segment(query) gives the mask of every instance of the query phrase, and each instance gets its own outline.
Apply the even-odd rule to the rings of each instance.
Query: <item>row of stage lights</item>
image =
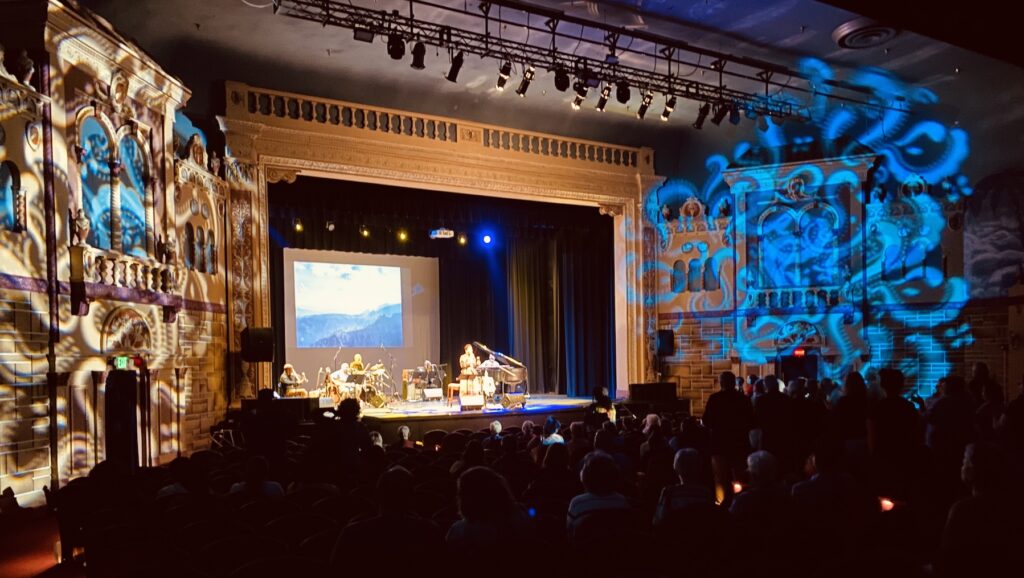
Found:
[[[292,222],[293,230],[297,233],[303,233],[305,230],[305,226],[301,218],[294,218]],[[454,238],[459,245],[464,246],[468,244],[469,239],[466,233],[458,233],[457,235],[453,234],[450,238]],[[395,233],[396,239],[401,242],[405,242],[409,240],[409,233],[404,229],[398,229]],[[494,239],[490,233],[483,233],[480,237],[481,244],[490,245]],[[361,226],[359,232],[361,237],[368,239],[371,237],[371,232],[368,226]],[[325,229],[329,232],[333,232],[336,228],[335,222],[328,219],[325,223]],[[431,238],[447,238],[445,237],[436,237],[432,236]]]
[[[767,118],[757,113],[752,107],[734,103],[717,103],[705,102],[699,107],[696,119],[691,126],[700,131],[709,115],[713,124],[717,126],[728,116],[731,124],[738,125],[741,119],[741,111],[745,111],[747,118],[758,120],[758,127],[763,131],[768,129]],[[554,86],[560,92],[566,92],[571,86],[575,94],[571,104],[572,110],[580,110],[588,96],[590,85],[587,79],[579,77],[573,83],[568,71],[562,67],[555,69]],[[406,52],[405,39],[399,34],[392,34],[388,36],[387,48],[389,56],[395,60],[403,59]],[[524,99],[536,75],[536,68],[525,64],[522,78],[515,92]],[[505,60],[499,68],[495,89],[505,91],[511,77],[513,66],[511,60]],[[425,69],[426,44],[417,41],[412,50],[411,68],[418,70]],[[464,53],[460,50],[453,56],[449,70],[445,77],[450,82],[456,83],[464,61]],[[638,119],[644,119],[654,99],[654,91],[641,89],[641,103],[635,114]],[[621,80],[615,83],[615,99],[625,106],[631,99],[631,88],[628,82]],[[603,113],[612,95],[612,85],[606,82],[601,89],[594,109]],[[666,94],[664,107],[660,117],[661,121],[667,122],[677,106],[677,97],[673,94]]]

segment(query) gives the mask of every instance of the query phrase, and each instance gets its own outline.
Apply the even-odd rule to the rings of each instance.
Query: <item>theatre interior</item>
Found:
[[[5,0],[0,15],[0,575],[13,576],[478,575],[485,572],[658,576],[986,576],[1015,563],[1024,527],[1024,316],[1024,62],[1011,15],[984,2],[930,9],[873,0]]]

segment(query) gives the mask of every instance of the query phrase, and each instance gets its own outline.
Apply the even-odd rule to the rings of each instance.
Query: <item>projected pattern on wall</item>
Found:
[[[810,122],[779,125],[767,118],[767,131],[752,129],[758,141],[737,143],[730,155],[714,155],[705,160],[709,175],[702,185],[673,178],[645,200],[645,214],[657,227],[660,251],[656,266],[658,279],[659,327],[676,330],[678,353],[668,368],[696,388],[712,386],[717,372],[740,364],[746,371],[762,374],[775,370],[775,361],[800,347],[819,356],[819,376],[839,379],[850,370],[872,371],[895,363],[913,378],[922,393],[930,393],[936,380],[951,370],[953,352],[972,342],[971,328],[958,317],[970,293],[963,277],[964,197],[972,193],[966,177],[958,172],[969,151],[966,131],[939,123],[916,110],[937,102],[930,90],[906,86],[886,71],[867,69],[854,74],[846,80],[870,90],[878,104],[901,102],[902,110],[875,111],[835,106],[824,89],[814,100]],[[807,58],[801,66],[822,88],[833,73],[822,61]]]

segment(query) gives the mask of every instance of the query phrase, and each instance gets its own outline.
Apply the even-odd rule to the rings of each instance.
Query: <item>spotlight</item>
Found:
[[[405,54],[405,42],[401,35],[394,33],[388,35],[387,50],[390,57],[395,60],[401,60]]]
[[[628,83],[624,80],[619,80],[616,85],[616,98],[619,103],[624,104],[628,103],[630,99],[630,88]]]
[[[326,230],[330,232],[334,231],[336,227],[334,221],[330,220],[327,220],[325,226]]]
[[[728,107],[722,104],[719,104],[715,107],[711,122],[717,126],[721,123],[728,112]]]
[[[398,240],[403,242],[407,240],[408,239],[408,235],[406,231],[404,230],[400,230],[397,236]]]
[[[600,112],[604,112],[605,108],[610,96],[611,90],[611,85],[605,84],[601,91],[600,96],[596,105],[594,109]]]
[[[555,88],[561,92],[565,92],[570,87],[570,77],[567,71],[563,67],[558,67],[555,71]]]
[[[741,121],[739,107],[736,103],[730,108],[729,115],[729,122],[733,125],[738,125]]]
[[[576,94],[571,105],[574,110],[579,110],[587,96],[589,88],[585,82],[581,79],[577,79],[573,86],[574,90]]]
[[[748,105],[745,109],[745,115],[748,119],[753,120],[757,119],[758,117],[757,113],[752,105]]]
[[[446,79],[451,82],[456,82],[464,60],[463,52],[460,50],[452,59],[452,60],[448,74],[446,75]]]
[[[516,91],[517,94],[521,97],[525,97],[528,89],[535,75],[535,68],[531,65],[524,70],[523,77]]]
[[[355,40],[370,43],[372,43],[374,39],[374,33],[368,29],[361,27],[354,27],[353,30]]]
[[[491,235],[487,234],[485,234],[482,238],[483,243],[486,244],[491,244],[492,240],[492,239]]]
[[[699,109],[697,117],[692,126],[698,130],[702,129],[704,122],[710,111],[711,107],[709,103],[704,103]]]
[[[653,92],[649,91],[643,95],[641,104],[638,108],[636,113],[636,117],[642,120],[645,116],[648,109],[653,100]]]
[[[293,227],[295,232],[300,233],[304,231],[304,227],[302,222],[300,218],[293,218]]]
[[[458,244],[463,246],[467,244],[467,237],[463,234],[459,234],[458,239]]]
[[[768,120],[766,115],[761,115],[758,119],[758,127],[760,131],[764,132],[768,131],[769,127]]]
[[[674,109],[677,103],[676,97],[672,94],[666,101],[665,108],[661,116],[661,120],[664,122],[668,121],[670,116]]]
[[[512,65],[510,61],[505,61],[502,65],[499,70],[499,74],[498,79],[496,83],[496,87],[499,91],[503,91],[509,78],[511,73]]]
[[[421,70],[425,68],[424,60],[426,49],[423,42],[417,42],[412,49],[413,60],[412,58],[411,68],[418,70]]]
[[[360,229],[360,233],[362,237],[367,238],[370,236],[370,232],[368,228],[364,226]]]

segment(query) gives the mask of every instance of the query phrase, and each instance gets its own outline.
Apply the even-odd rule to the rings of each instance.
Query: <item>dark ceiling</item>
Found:
[[[528,97],[520,99],[511,91],[499,92],[493,89],[498,62],[468,57],[457,85],[442,79],[450,64],[446,51],[428,49],[426,70],[412,71],[407,63],[390,60],[382,43],[355,42],[350,31],[272,14],[269,0],[169,0],[154,2],[131,0],[80,0],[155,57],[168,71],[182,78],[194,93],[186,113],[209,132],[215,132],[214,116],[223,110],[223,80],[236,80],[259,86],[576,137],[655,147],[658,172],[702,181],[706,156],[712,153],[730,154],[738,141],[757,139],[753,123],[690,128],[699,103],[682,100],[670,123],[658,122],[656,114],[640,122],[634,116],[636,97],[627,106],[612,102],[606,114],[569,110],[570,93],[555,92],[551,74],[540,72]],[[875,67],[888,70],[910,86],[928,88],[940,101],[927,112],[946,125],[957,124],[970,133],[972,153],[965,168],[978,177],[1021,164],[1024,154],[1024,69],[914,32],[908,27],[882,46],[860,50],[841,49],[832,38],[833,29],[859,16],[843,8],[812,0],[630,0],[578,1],[536,0],[531,3],[602,23],[632,28],[714,50],[760,59],[796,70],[806,56],[824,61],[838,80]],[[383,8],[409,6],[401,0],[352,0],[355,4]],[[417,8],[417,17],[445,21],[445,11]],[[479,3],[472,0],[433,0],[438,4],[472,7]],[[861,2],[834,0],[859,10]],[[868,10],[881,3],[866,2]],[[519,32],[509,27],[505,35]]]

